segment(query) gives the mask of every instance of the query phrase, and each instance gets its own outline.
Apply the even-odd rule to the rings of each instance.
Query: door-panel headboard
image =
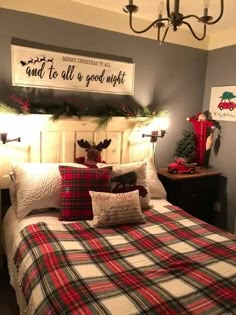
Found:
[[[21,143],[11,142],[4,144],[0,144],[1,164],[1,176],[6,175],[9,169],[10,160],[27,161],[31,162],[46,163],[73,162],[75,157],[87,155],[85,150],[79,147],[77,143],[77,139],[83,139],[97,143],[102,140],[107,139],[112,139],[111,145],[107,149],[102,151],[102,159],[109,163],[124,163],[142,160],[152,154],[152,148],[149,138],[143,138],[141,134],[146,132],[144,125],[145,118],[135,118],[113,117],[111,121],[107,124],[106,128],[98,128],[97,117],[69,118],[65,118],[53,121],[51,115],[26,115],[0,114],[0,121],[1,131],[9,131],[9,137],[13,136],[21,136]]]

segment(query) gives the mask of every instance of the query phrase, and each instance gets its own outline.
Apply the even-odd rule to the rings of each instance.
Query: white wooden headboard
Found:
[[[33,162],[46,163],[73,162],[75,157],[87,155],[85,150],[79,147],[77,143],[77,139],[83,139],[97,143],[102,140],[107,139],[112,139],[110,146],[106,149],[102,151],[102,159],[109,163],[123,163],[143,160],[152,154],[152,146],[149,138],[143,138],[141,134],[149,132],[144,125],[145,118],[135,118],[113,117],[105,128],[98,128],[97,117],[69,118],[65,118],[53,121],[51,115],[24,115],[0,114],[0,131],[9,131],[9,138],[16,136],[21,136],[21,143],[10,142],[3,145],[0,141],[1,177],[9,172],[10,164],[10,160],[26,161]],[[0,185],[2,188],[7,185],[1,179]]]

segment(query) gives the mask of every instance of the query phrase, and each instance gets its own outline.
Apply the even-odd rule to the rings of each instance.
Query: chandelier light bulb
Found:
[[[210,0],[204,0],[204,8],[208,8],[207,9],[209,8]]]
[[[164,0],[160,1],[158,10],[159,18],[161,16],[162,17],[164,10],[164,1],[162,1]]]

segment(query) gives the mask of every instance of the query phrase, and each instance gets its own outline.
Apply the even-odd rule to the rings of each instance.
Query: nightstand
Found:
[[[211,168],[197,167],[195,174],[172,174],[168,172],[167,168],[161,168],[157,170],[158,176],[165,188],[167,192],[167,200],[171,203],[180,207],[194,216],[209,223],[213,222],[215,211],[214,207],[216,202],[218,201],[219,191],[220,172]]]

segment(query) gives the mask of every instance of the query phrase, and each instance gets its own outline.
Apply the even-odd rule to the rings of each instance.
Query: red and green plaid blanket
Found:
[[[82,314],[86,315],[107,314],[117,315],[138,314],[158,314],[163,315],[178,314],[212,314],[216,315],[236,314],[236,242],[233,235],[221,232],[216,228],[194,218],[180,209],[172,206],[166,206],[156,210],[150,209],[145,212],[147,223],[140,225],[119,226],[112,228],[93,228],[86,221],[51,226],[44,223],[40,223],[27,226],[20,233],[21,240],[14,257],[23,294],[31,312],[35,314]]]

